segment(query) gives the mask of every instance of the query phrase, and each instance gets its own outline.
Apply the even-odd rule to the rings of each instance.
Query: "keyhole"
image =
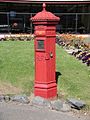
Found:
[[[51,51],[50,56],[52,59],[53,57],[53,53]]]

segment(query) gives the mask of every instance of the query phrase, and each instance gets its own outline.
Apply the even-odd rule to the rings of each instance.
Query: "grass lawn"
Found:
[[[5,42],[0,42],[0,84],[6,85],[10,84],[15,87],[18,88],[22,89],[22,93],[30,94],[33,90],[34,71],[34,48],[33,50],[34,44],[33,46],[33,41],[21,41],[9,41]],[[77,59],[72,56],[71,56],[64,51],[63,48],[62,48],[57,45],[57,51],[56,49],[57,59],[56,58],[57,66],[57,71],[61,73],[61,74],[58,80],[58,93],[60,97],[62,96],[66,98],[67,96],[70,97],[78,98],[84,100],[90,107],[90,67],[88,67],[81,63],[81,61],[75,60]]]
[[[34,75],[34,57],[33,42],[30,41],[30,42],[11,41],[6,41],[8,42],[0,42],[0,83],[5,83],[9,84],[10,83],[15,86],[23,90],[21,91],[25,93],[30,93],[32,90]],[[6,87],[7,89],[7,86]]]
[[[76,58],[66,53],[62,48],[57,45],[57,71],[59,71],[61,74],[60,78],[59,76],[58,85],[58,94],[63,97],[72,97],[86,101],[89,106],[90,106],[90,67],[88,67],[80,61],[76,60]]]

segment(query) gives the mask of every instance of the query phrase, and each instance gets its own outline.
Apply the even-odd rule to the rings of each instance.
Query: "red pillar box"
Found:
[[[56,24],[58,23],[59,19],[59,17],[57,17],[53,14],[50,12],[46,11],[45,6],[46,8],[45,2],[43,5],[43,10],[35,15],[35,16],[31,18],[32,21],[35,26],[34,32],[35,36],[35,76],[34,91],[34,95],[36,96],[40,96],[48,99],[49,98],[53,98],[57,96],[57,88],[55,76],[55,47],[56,31]]]

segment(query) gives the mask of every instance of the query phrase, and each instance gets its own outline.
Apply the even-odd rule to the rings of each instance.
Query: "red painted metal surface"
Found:
[[[55,47],[56,31],[56,25],[60,19],[61,18],[57,17],[53,14],[45,10],[47,9],[45,9],[46,5],[44,3],[43,6],[43,10],[35,15],[35,16],[30,19],[32,20],[34,25],[35,25],[35,77],[34,90],[34,94],[35,96],[39,96],[49,99],[47,98],[52,98],[57,96],[57,88],[55,74],[55,56],[56,58],[55,51]]]

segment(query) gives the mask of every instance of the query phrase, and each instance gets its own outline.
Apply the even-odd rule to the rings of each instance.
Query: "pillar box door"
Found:
[[[34,43],[35,47],[35,77],[34,90],[34,94],[35,96],[39,96],[49,99],[47,98],[52,98],[57,96],[57,88],[55,74],[55,61],[56,57],[55,52],[55,47],[56,31],[56,24],[58,23],[59,19],[59,17],[57,17],[53,14],[50,12],[46,11],[45,6],[46,8],[45,2],[43,5],[43,10],[35,15],[35,16],[31,18],[32,21],[35,27],[34,28],[35,39]]]

